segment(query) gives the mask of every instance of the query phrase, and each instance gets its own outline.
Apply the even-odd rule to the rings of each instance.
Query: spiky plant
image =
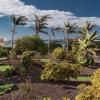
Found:
[[[86,22],[85,26],[83,27],[81,32],[80,33],[82,37],[80,38],[78,44],[79,42],[79,49],[77,55],[77,61],[82,64],[87,64],[85,63],[90,64],[91,64],[91,60],[93,60],[93,57],[95,54],[93,47],[91,46],[94,40],[98,38],[99,36],[100,38],[100,34],[96,34],[98,33],[95,31],[91,32],[94,27],[94,25],[90,25],[92,24],[90,22]]]

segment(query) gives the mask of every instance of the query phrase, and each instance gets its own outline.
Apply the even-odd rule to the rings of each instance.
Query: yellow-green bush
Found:
[[[67,74],[65,74],[67,79],[69,80],[71,77],[76,78],[78,77],[82,68],[79,64],[68,63],[65,61],[63,62],[62,63],[61,61],[60,66],[65,69],[66,73]]]
[[[22,64],[25,66],[31,65],[30,64],[32,61],[34,56],[34,52],[30,51],[27,51],[23,52],[21,59]]]
[[[41,76],[41,80],[59,80],[61,78],[59,73],[60,69],[60,68],[59,64],[58,64],[54,62],[51,61],[49,62],[45,65],[45,69],[43,71]]]
[[[65,57],[65,53],[64,48],[58,47],[59,48],[54,49],[53,53],[53,57],[56,59],[61,59]]]
[[[83,89],[82,92],[81,92],[76,96],[75,100],[100,100],[100,84],[98,84],[94,86],[93,85],[91,86],[86,86],[85,88],[81,88]]]
[[[70,77],[75,77],[75,78],[79,75],[80,71],[80,67],[81,68],[79,65],[75,64],[71,64],[66,62],[62,62],[58,64],[58,63],[50,61],[51,62],[48,62],[45,66],[45,68],[42,73],[41,78],[43,80],[56,80],[54,81],[59,80],[63,80],[67,78],[69,81]]]
[[[78,94],[75,99],[76,100],[100,100],[100,69],[97,69],[93,74],[91,80],[92,85],[86,86],[87,85],[82,85],[78,87]]]
[[[99,84],[100,84],[100,68],[96,70],[91,77],[91,80],[92,84],[96,84],[94,85]]]
[[[33,60],[34,54],[32,51],[24,51],[26,52],[22,52],[24,53],[22,54],[20,63],[17,69],[17,74],[21,76],[26,76],[30,71],[30,66]]]

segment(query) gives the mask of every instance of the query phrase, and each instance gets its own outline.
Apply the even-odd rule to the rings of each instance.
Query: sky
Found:
[[[87,20],[91,21],[91,22],[96,24],[97,26],[98,34],[100,31],[100,0],[0,0],[0,37],[4,37],[6,39],[11,39],[11,35],[12,35],[11,31],[12,25],[10,17],[13,14],[17,16],[21,16],[22,15],[26,16],[29,20],[27,27],[18,27],[17,30],[16,38],[21,37],[25,35],[31,35],[35,34],[34,30],[33,30],[29,28],[33,23],[34,25],[33,19],[34,21],[34,14],[36,14],[40,16],[48,14],[53,18],[47,21],[49,22],[48,26],[51,27],[55,27],[59,26],[63,27],[64,23],[69,21],[75,23],[80,26],[83,26],[84,24]],[[47,38],[49,36],[45,35],[42,35],[43,38]],[[61,38],[61,36],[59,33],[58,38]]]

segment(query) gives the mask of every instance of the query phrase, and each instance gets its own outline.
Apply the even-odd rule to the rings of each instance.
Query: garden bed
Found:
[[[64,96],[69,97],[70,97],[71,100],[74,100],[75,96],[77,93],[77,86],[81,84],[83,82],[74,81],[70,81],[56,82],[44,81],[40,81],[42,82],[33,82],[34,89],[34,93],[33,94],[38,98],[35,100],[43,100],[44,97],[51,97],[52,99],[50,100],[62,100],[62,99]],[[25,100],[19,97],[16,97],[16,99],[12,99],[12,93],[9,94],[7,94],[1,97],[0,96],[0,100],[7,100],[5,99],[10,100]],[[91,83],[85,82],[83,83],[88,84],[89,84]]]

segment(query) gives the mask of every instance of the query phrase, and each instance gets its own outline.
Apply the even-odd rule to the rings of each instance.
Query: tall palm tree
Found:
[[[67,40],[67,54],[68,52],[68,48],[69,50],[68,45],[69,47],[68,38],[68,34],[77,33],[77,27],[76,23],[71,24],[69,21],[67,24],[65,22],[64,27],[64,34],[66,34],[67,38],[66,36]]]
[[[35,15],[35,27],[33,26],[30,27],[36,31],[36,35],[39,36],[40,33],[42,33],[49,34],[47,33],[49,32],[45,31],[48,27],[47,28],[48,23],[47,25],[47,20],[51,18],[49,15],[45,15],[41,17],[40,17],[35,14],[34,17]]]
[[[55,31],[60,31],[62,29],[59,27],[51,27],[51,34],[49,34],[48,47],[48,59],[50,54],[50,50],[51,38],[52,36],[55,37]]]
[[[16,27],[22,25],[22,26],[27,24],[25,23],[27,19],[25,16],[15,17],[17,16],[13,15],[11,17],[11,22],[12,20],[13,27],[11,31],[12,31],[12,49],[13,47],[14,41],[14,37],[16,33]]]

